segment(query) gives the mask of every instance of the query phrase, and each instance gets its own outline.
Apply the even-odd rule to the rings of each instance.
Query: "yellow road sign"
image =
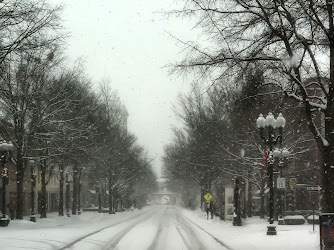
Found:
[[[211,194],[208,193],[204,195],[205,200],[208,202],[212,199],[212,198]]]

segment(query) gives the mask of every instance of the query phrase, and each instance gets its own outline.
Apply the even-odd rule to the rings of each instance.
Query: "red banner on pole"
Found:
[[[264,151],[264,159],[265,157],[264,167],[267,167],[268,161],[268,152],[266,151]]]

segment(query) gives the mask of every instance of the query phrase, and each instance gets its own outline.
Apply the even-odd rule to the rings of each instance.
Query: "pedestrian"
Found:
[[[10,214],[11,221],[12,219],[13,221],[15,217],[16,205],[14,201],[15,200],[11,200],[7,206],[9,210]]]
[[[207,202],[204,204],[206,205],[206,209],[207,219],[209,219],[210,205],[210,204],[211,203]]]
[[[213,219],[214,212],[215,210],[214,203],[211,199],[209,206],[211,215],[211,219]]]

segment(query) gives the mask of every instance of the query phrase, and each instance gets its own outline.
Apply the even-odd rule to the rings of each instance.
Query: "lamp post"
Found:
[[[273,154],[274,160],[280,171],[280,177],[282,181],[283,175],[283,168],[286,168],[288,164],[288,159],[290,155],[290,152],[286,149],[285,148],[281,149],[276,148],[273,152]],[[278,211],[279,215],[278,224],[280,225],[284,224],[284,222],[282,218],[283,212],[283,199],[281,194],[281,198],[276,199],[279,203],[279,207]],[[285,185],[280,186],[278,184],[278,180],[277,183],[277,195],[279,192],[279,190],[286,189]],[[283,183],[285,184],[285,180],[283,179],[284,182]]]
[[[261,113],[257,120],[257,126],[260,132],[260,136],[269,149],[268,173],[269,181],[268,179],[269,187],[269,225],[267,231],[267,235],[276,235],[276,227],[272,224],[274,224],[274,182],[273,178],[274,166],[273,147],[279,143],[281,146],[282,140],[283,129],[285,126],[286,121],[281,112],[276,120],[271,111],[265,119]],[[268,137],[265,137],[264,132],[265,127],[266,129],[267,127]],[[275,139],[275,131],[277,127],[279,134]]]
[[[6,164],[10,159],[10,152],[12,152],[14,148],[13,144],[11,142],[7,143],[7,142],[1,139],[0,144],[0,150],[2,166],[2,206],[1,211],[0,226],[4,227],[9,225],[9,219],[6,215],[6,186],[8,185],[9,181],[9,175],[7,167],[6,169]]]

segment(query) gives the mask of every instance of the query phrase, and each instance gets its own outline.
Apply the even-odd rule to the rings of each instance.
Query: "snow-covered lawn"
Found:
[[[284,250],[320,250],[319,229],[319,225],[315,225],[315,231],[313,231],[313,226],[306,223],[303,225],[276,225],[277,235],[275,236],[266,236],[267,225],[266,220],[255,217],[243,221],[243,226],[239,227],[233,226],[231,222],[226,222],[215,218],[211,220],[206,220],[206,214],[200,211],[195,211],[183,210],[183,214],[184,216],[198,225],[226,244],[226,245],[235,250]]]

